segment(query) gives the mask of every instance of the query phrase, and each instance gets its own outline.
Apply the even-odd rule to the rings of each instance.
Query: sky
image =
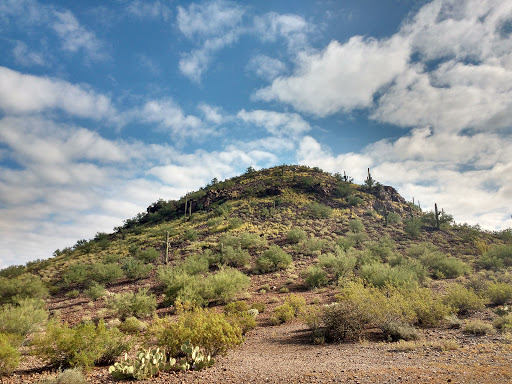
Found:
[[[405,199],[419,201],[424,210],[432,210],[435,202],[457,220],[494,231],[512,227],[512,2],[508,0],[396,0],[192,1],[164,0],[66,1],[0,0],[0,267],[51,257],[54,251],[93,237],[98,232],[110,232],[157,200],[177,199],[208,184],[214,178],[221,180],[241,174],[250,166],[259,169],[284,164],[302,164],[348,174],[361,184],[369,167],[373,178],[386,185],[393,185]]]

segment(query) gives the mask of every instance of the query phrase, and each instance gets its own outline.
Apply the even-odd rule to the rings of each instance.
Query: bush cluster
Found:
[[[1,307],[0,308],[0,332],[16,335],[23,337],[31,333],[36,331],[44,324],[48,317],[48,313],[44,308],[44,302],[39,299],[22,299],[16,304],[7,304]]]
[[[4,375],[8,375],[12,373],[18,367],[20,358],[20,354],[18,350],[18,346],[16,342],[13,337],[7,334],[0,332],[0,377]]]
[[[306,238],[306,232],[303,230],[299,228],[291,228],[287,233],[286,239],[288,243],[294,244],[298,243]]]
[[[152,315],[156,308],[156,299],[154,295],[148,295],[147,289],[140,289],[137,293],[133,292],[129,292],[117,294],[107,301],[107,306],[121,319],[125,319],[132,316],[139,318]]]
[[[329,207],[320,203],[314,202],[308,206],[308,210],[309,216],[310,216],[317,219],[325,218],[329,218],[332,214],[332,208]]]
[[[288,322],[299,316],[304,308],[306,303],[304,297],[292,294],[289,294],[285,299],[284,303],[281,305],[276,307],[270,319],[271,323],[275,325]]]
[[[292,262],[292,257],[277,245],[273,245],[260,256],[256,260],[256,267],[260,273],[264,273],[276,271],[282,269],[286,269]]]
[[[9,279],[11,278],[0,277],[0,305],[10,303],[15,303],[22,299],[28,298],[45,299],[49,294],[48,289],[39,277],[32,275],[26,274],[15,278]]]

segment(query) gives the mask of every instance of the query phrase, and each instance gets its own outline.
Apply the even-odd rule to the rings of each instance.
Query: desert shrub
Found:
[[[246,265],[250,259],[250,254],[246,249],[242,249],[240,245],[237,249],[230,246],[225,247],[221,248],[220,262],[223,264],[235,267],[242,267]]]
[[[204,291],[204,280],[202,277],[194,275],[190,275],[180,268],[164,267],[166,268],[160,268],[157,273],[159,282],[165,287],[165,294],[170,302],[174,302],[176,299],[194,301],[198,304],[203,304],[204,302],[202,295]]]
[[[387,234],[377,241],[369,242],[366,247],[374,256],[383,261],[386,261],[393,256],[395,246],[394,242]]]
[[[336,341],[342,341],[353,338],[359,334],[370,321],[369,316],[357,306],[357,304],[352,301],[341,301],[339,302],[333,303],[325,307],[323,317],[323,321],[325,329],[325,335],[329,340]]]
[[[77,368],[72,368],[74,369],[67,369],[62,372],[58,374],[55,380],[55,384],[86,384],[87,382],[81,370]]]
[[[118,263],[121,258],[122,257],[118,254],[108,254],[102,258],[102,262],[107,264],[110,263]]]
[[[108,284],[113,282],[122,278],[124,274],[121,268],[118,264],[114,263],[105,264],[103,263],[95,263],[89,266],[89,270],[87,276],[89,281],[94,281],[103,284]]]
[[[409,271],[415,275],[419,282],[423,282],[428,276],[428,272],[425,266],[418,261],[418,260],[407,258],[400,254],[395,254],[389,258],[388,264],[394,267],[400,267],[401,269]]]
[[[227,303],[233,300],[250,285],[250,278],[238,270],[231,268],[225,268],[212,275],[210,275],[206,278],[203,296],[204,299],[218,301],[222,303]]]
[[[408,248],[406,252],[408,256],[415,259],[419,259],[426,254],[434,252],[439,251],[439,248],[432,243],[424,242],[421,243],[412,245],[412,246]]]
[[[401,216],[397,213],[393,212],[389,212],[387,218],[388,223],[391,224],[398,224],[402,222],[402,220]]]
[[[209,269],[210,263],[208,259],[209,258],[202,254],[194,254],[194,255],[187,257],[185,260],[178,264],[178,268],[190,275],[194,275],[207,272]]]
[[[185,230],[184,235],[184,239],[189,241],[193,241],[197,239],[198,238],[198,234],[196,230],[192,228],[189,228]]]
[[[297,250],[303,254],[305,255],[309,255],[309,256],[321,253],[321,252],[326,246],[326,241],[323,239],[319,239],[312,237],[307,239],[306,239],[296,246]]]
[[[129,256],[124,259],[122,266],[125,276],[130,279],[141,279],[147,277],[153,268],[153,264],[145,264],[142,260]]]
[[[406,298],[416,315],[416,324],[422,327],[436,327],[448,316],[453,312],[453,309],[445,304],[438,295],[436,295],[430,288],[418,288],[406,294]]]
[[[503,245],[495,245],[489,248],[489,250],[479,259],[478,263],[482,268],[496,270],[502,269],[504,267],[512,266],[512,244],[507,244]]]
[[[223,216],[228,215],[232,208],[231,204],[228,202],[226,202],[216,207],[213,212],[217,216]]]
[[[465,287],[456,283],[449,286],[446,293],[443,298],[444,303],[455,310],[459,314],[465,314],[471,311],[483,310],[485,301],[481,298],[471,289]]]
[[[354,219],[349,221],[349,231],[351,231],[353,233],[360,233],[365,231],[365,228],[363,223],[358,219]]]
[[[153,263],[158,260],[160,256],[160,252],[156,249],[153,247],[149,247],[138,253],[136,257],[146,263]]]
[[[411,217],[403,220],[404,227],[404,231],[411,237],[414,238],[418,238],[420,235],[422,223],[421,219],[416,217]]]
[[[228,317],[231,321],[235,322],[238,327],[242,330],[242,334],[244,334],[250,330],[254,329],[257,326],[255,317],[251,311],[256,311],[257,314],[259,312],[254,309],[250,309],[247,303],[242,301],[238,301],[227,304],[224,309],[224,312]]]
[[[0,332],[18,335],[23,337],[38,330],[46,321],[48,317],[48,313],[44,308],[44,302],[39,299],[22,299],[16,304],[7,304],[1,307],[0,308]]]
[[[194,345],[201,347],[206,353],[211,355],[224,354],[230,349],[242,343],[243,341],[242,331],[236,324],[229,321],[225,314],[221,313],[216,313],[207,309],[195,308],[193,310],[180,313],[176,322],[168,318],[156,319],[149,328],[147,332],[148,342],[155,344],[164,349],[172,356],[178,355],[182,344],[188,340]]]
[[[360,276],[369,283],[376,287],[383,287],[387,285],[391,285],[397,287],[416,286],[418,279],[414,272],[400,266],[392,267],[390,265],[377,262],[377,263],[366,264],[361,266],[360,272]]]
[[[356,242],[352,237],[348,236],[346,237],[339,237],[336,241],[336,245],[342,249],[344,251],[346,251],[356,245]]]
[[[156,299],[154,295],[147,295],[147,289],[140,289],[137,293],[133,292],[128,292],[114,295],[107,303],[108,307],[115,312],[116,316],[122,319],[125,319],[131,316],[139,318],[151,315],[156,310]]]
[[[358,196],[349,196],[347,200],[348,204],[351,206],[358,206],[364,203],[364,199]]]
[[[259,271],[263,273],[272,272],[278,270],[287,268],[292,262],[292,257],[277,245],[273,245],[267,250],[261,256],[257,258],[256,262],[256,266]]]
[[[71,290],[66,293],[66,297],[67,297],[72,299],[78,297],[80,293],[80,291],[76,289],[72,289],[74,290]]]
[[[308,288],[316,288],[324,286],[328,284],[329,280],[325,271],[321,267],[317,266],[311,266],[306,269],[304,276],[304,282]]]
[[[21,265],[13,265],[11,266],[10,266],[0,270],[0,277],[11,279],[17,278],[18,277],[22,275],[26,272],[26,267]]]
[[[236,229],[241,227],[244,223],[244,221],[240,218],[237,217],[230,220],[228,225],[228,229]]]
[[[470,272],[470,267],[462,261],[454,257],[450,257],[439,251],[427,251],[420,257],[420,261],[429,271],[432,277],[439,279],[448,278],[455,278],[466,273]]]
[[[4,333],[0,332],[0,377],[2,376],[11,374],[18,367],[20,358],[20,354],[18,350],[16,345],[12,342],[12,337]]]
[[[357,263],[357,259],[353,252],[346,252],[337,246],[334,253],[330,253],[320,256],[318,265],[329,273],[333,275],[336,280],[343,277],[346,277],[352,274]]]
[[[96,300],[106,295],[106,291],[104,286],[98,283],[94,282],[83,292],[85,296],[93,300]]]
[[[383,335],[388,341],[392,342],[396,342],[400,340],[410,341],[413,340],[417,340],[419,337],[419,335],[415,328],[409,324],[401,321],[392,320],[387,322],[383,323],[382,327]]]
[[[266,241],[257,234],[247,233],[242,233],[238,236],[233,236],[228,234],[222,235],[218,242],[226,246],[230,246],[234,248],[240,247],[243,249],[260,248],[266,245]]]
[[[223,219],[219,217],[214,217],[216,218],[212,218],[207,221],[207,225],[210,229],[214,229],[218,227],[223,221]]]
[[[495,333],[495,330],[493,326],[480,320],[473,320],[475,321],[470,321],[465,323],[462,330],[464,333],[478,336],[482,336]]]
[[[75,284],[81,284],[87,281],[89,277],[89,265],[81,263],[77,263],[69,266],[63,274],[62,278],[64,282],[68,285]]]
[[[263,313],[265,310],[265,304],[260,302],[256,302],[251,305],[250,309],[254,309],[258,310],[258,313]]]
[[[39,277],[32,275],[26,274],[17,278],[11,279],[0,277],[0,304],[15,303],[22,299],[28,298],[41,299],[45,299],[49,294],[48,289]]]
[[[270,319],[271,323],[275,325],[288,322],[299,316],[301,312],[305,306],[305,299],[301,296],[291,294],[286,297],[285,302],[281,305],[276,307],[273,314]]]
[[[325,205],[315,202],[314,202],[309,205],[308,206],[308,212],[311,217],[318,219],[325,218],[329,218],[332,214],[332,208],[329,207]]]
[[[508,332],[512,331],[512,313],[508,313],[507,315],[501,316],[495,319],[494,324],[495,328],[504,332]]]
[[[291,228],[287,233],[286,239],[289,243],[294,244],[298,243],[306,238],[306,232],[303,230],[299,228]]]
[[[501,305],[505,304],[511,300],[512,300],[512,287],[510,284],[499,282],[494,283],[490,283],[486,291],[486,295],[489,299],[490,303],[494,305]]]
[[[147,328],[147,324],[144,322],[138,319],[137,317],[132,316],[127,318],[120,324],[118,328],[122,331],[126,333],[134,334],[139,333],[143,331]]]
[[[334,191],[335,196],[339,198],[343,198],[351,196],[353,193],[353,189],[350,183],[349,183],[341,181],[337,183],[335,188]]]
[[[52,319],[48,324],[46,333],[38,335],[33,339],[33,353],[38,356],[47,360],[52,366],[61,367],[82,367],[86,369],[90,368],[94,365],[109,364],[113,362],[116,357],[129,350],[130,346],[121,332],[116,328],[107,329],[102,319],[97,325],[90,322],[82,323],[71,329],[67,323],[60,324],[58,320]]]

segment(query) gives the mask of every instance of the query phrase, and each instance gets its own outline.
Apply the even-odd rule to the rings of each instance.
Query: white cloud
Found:
[[[165,21],[168,21],[172,13],[171,10],[165,1],[153,1],[153,2],[137,0],[132,0],[134,1],[130,1],[126,8],[129,13],[140,18],[161,18]]]
[[[264,41],[269,41],[273,42],[282,37],[286,41],[289,51],[295,51],[304,50],[309,47],[308,40],[308,35],[312,32],[313,28],[310,24],[305,21],[303,17],[293,14],[279,14],[275,12],[270,12],[261,17],[256,17],[254,21],[256,36]]]
[[[277,136],[285,136],[293,138],[296,138],[300,136],[311,129],[310,125],[299,115],[294,113],[283,113],[271,111],[257,110],[248,112],[243,109],[237,115],[238,118],[247,123],[262,127],[263,127],[271,134]]]
[[[203,113],[205,120],[215,124],[217,125],[220,124],[226,120],[226,118],[218,107],[213,107],[204,103],[200,103],[198,107],[201,112]]]
[[[409,50],[407,41],[397,37],[381,41],[354,36],[345,45],[333,40],[323,52],[316,54],[301,54],[298,60],[299,64],[296,73],[289,77],[280,77],[274,80],[271,86],[258,90],[254,98],[266,101],[277,100],[291,105],[297,110],[323,117],[341,111],[348,111],[352,109],[372,106],[373,95],[381,88],[392,81],[395,77],[406,69],[409,58]]]
[[[30,50],[25,43],[21,41],[17,41],[15,46],[13,50],[13,55],[17,63],[24,66],[44,66],[47,64],[43,54],[35,52]]]
[[[180,6],[178,7],[177,24],[181,32],[190,39],[197,37],[206,37],[223,35],[231,30],[232,28],[240,23],[245,12],[243,8],[236,4],[231,2],[219,0],[215,0],[201,4],[191,3],[187,9]]]
[[[49,110],[58,109],[75,116],[97,119],[104,119],[117,120],[117,113],[110,100],[107,96],[96,93],[92,90],[57,79],[23,74],[4,67],[0,67],[0,109],[8,113],[20,114],[27,113],[39,113]]]
[[[259,77],[270,81],[274,79],[278,76],[286,71],[286,65],[278,59],[272,58],[265,55],[259,55],[252,57],[247,66],[247,70],[255,73]]]
[[[62,41],[62,46],[64,50],[74,53],[82,50],[88,58],[97,60],[104,58],[103,48],[100,40],[96,38],[95,34],[82,26],[73,14],[69,11],[54,11],[54,16],[57,20],[53,23],[52,27]]]
[[[198,137],[208,132],[208,129],[203,125],[202,121],[198,117],[191,115],[185,115],[182,109],[171,99],[163,99],[161,100],[153,100],[146,102],[142,108],[136,113],[136,116],[140,121],[148,123],[156,123],[160,124],[160,127],[166,130],[169,130],[172,135],[183,137]]]

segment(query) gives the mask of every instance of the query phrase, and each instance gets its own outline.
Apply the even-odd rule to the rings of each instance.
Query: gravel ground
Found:
[[[378,342],[362,342],[339,344],[311,345],[308,340],[308,333],[301,324],[294,323],[275,327],[260,327],[250,333],[242,346],[232,351],[226,356],[218,358],[214,367],[198,372],[163,373],[158,377],[138,383],[181,383],[185,384],[222,383],[370,383],[469,383],[473,384],[492,383],[512,383],[512,346],[493,336],[476,338],[439,331],[429,331],[424,334],[424,340],[429,341],[447,338],[456,340],[460,346],[457,350],[439,351],[432,348],[420,347],[411,352],[393,351],[393,344]],[[0,379],[1,384],[33,383],[49,374],[33,372],[20,372],[9,378]],[[107,366],[93,370],[87,376],[88,383],[116,383],[109,374]]]

